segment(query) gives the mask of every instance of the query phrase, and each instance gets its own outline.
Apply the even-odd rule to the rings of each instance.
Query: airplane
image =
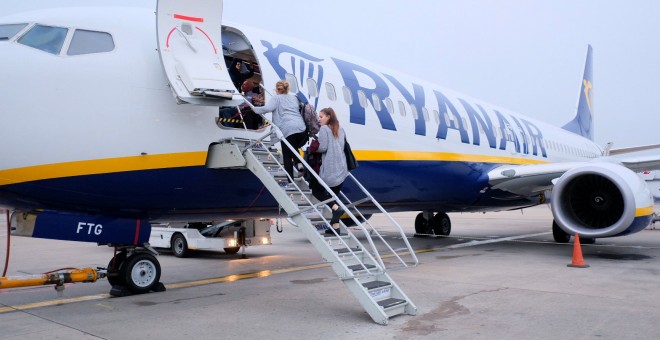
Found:
[[[645,180],[653,196],[655,201],[660,201],[660,171],[644,171],[639,173],[640,177]]]
[[[29,221],[31,237],[88,242],[141,249],[148,238],[151,224],[160,221],[196,222],[236,218],[281,216],[275,200],[249,170],[206,168],[210,145],[225,138],[247,138],[255,140],[271,132],[269,126],[250,130],[217,124],[218,108],[239,106],[244,100],[229,75],[228,64],[237,60],[254,69],[253,81],[271,90],[277,80],[286,79],[302,102],[335,109],[361,166],[353,173],[389,212],[416,211],[415,233],[448,236],[452,230],[448,212],[489,212],[531,207],[550,201],[554,220],[552,226],[554,240],[565,244],[576,232],[585,241],[631,234],[644,229],[652,219],[653,199],[647,185],[635,172],[660,168],[658,155],[631,158],[611,156],[593,141],[593,96],[592,49],[589,45],[575,118],[560,128],[352,56],[328,47],[311,44],[238,23],[222,21],[222,1],[201,0],[180,2],[160,0],[121,2],[105,0],[64,7],[45,0],[41,9],[0,16],[0,52],[2,56],[0,98],[4,130],[0,137],[3,148],[0,163],[0,205],[13,210],[12,219]],[[160,276],[158,261],[145,252],[119,253],[110,260],[135,266],[147,264]],[[146,292],[153,286],[129,286],[135,292]],[[348,187],[344,191],[349,197],[356,189]]]

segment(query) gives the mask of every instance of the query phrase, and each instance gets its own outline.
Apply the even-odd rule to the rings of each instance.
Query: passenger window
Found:
[[[392,100],[389,97],[385,99],[385,104],[388,111],[392,116],[394,113],[394,109]]]
[[[348,105],[352,105],[353,102],[352,95],[350,90],[351,89],[346,86],[343,86],[342,91],[343,89],[344,100]]]
[[[429,114],[427,109],[425,108],[427,107],[422,107],[422,111],[424,119],[427,122],[429,122],[430,118],[429,120]]]
[[[381,111],[382,108],[380,99],[378,95],[374,93],[372,96],[372,100],[374,108],[377,111]]]
[[[434,120],[435,118],[435,123],[439,125],[440,123],[440,119],[439,112],[437,110],[433,110]]]
[[[317,84],[315,80],[311,78],[308,78],[306,81],[308,89],[308,93],[309,97],[318,97],[318,95]]]
[[[68,29],[64,28],[40,25],[36,25],[18,40],[18,43],[38,49],[55,55],[59,54],[66,36]]]
[[[113,51],[115,46],[112,37],[109,33],[77,29],[74,33],[67,52],[67,55],[77,55],[98,53]]]
[[[366,108],[367,104],[366,101],[366,97],[365,93],[361,90],[358,90],[357,94],[358,94],[359,105],[363,108]]]
[[[289,93],[292,94],[296,94],[299,92],[298,87],[298,82],[296,76],[292,74],[288,73],[286,74],[285,75],[285,79],[290,85]]]
[[[5,25],[0,25],[0,41],[4,40],[8,40],[12,38],[25,27],[28,25],[26,24],[7,24]]]
[[[328,98],[332,101],[336,101],[337,97],[336,96],[336,92],[334,87],[331,83],[327,82],[326,81],[325,85]]]
[[[419,116],[418,113],[416,106],[414,104],[410,104],[410,106],[413,118],[416,120],[417,120]]]
[[[405,105],[402,101],[398,101],[400,115],[403,117],[407,116],[406,115],[406,112]]]

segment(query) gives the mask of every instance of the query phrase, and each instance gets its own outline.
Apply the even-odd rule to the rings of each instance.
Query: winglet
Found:
[[[575,133],[591,140],[594,141],[593,130],[593,84],[592,61],[592,48],[589,44],[582,82],[576,115],[574,119],[562,127],[564,129]]]

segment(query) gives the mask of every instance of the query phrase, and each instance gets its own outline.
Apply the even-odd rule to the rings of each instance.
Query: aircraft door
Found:
[[[243,102],[243,98],[233,84],[223,59],[221,31],[222,23],[222,10],[223,0],[188,0],[184,1],[170,0],[158,0],[157,11],[157,29],[158,47],[160,58],[174,96],[180,101],[198,105],[221,106],[234,106]]]

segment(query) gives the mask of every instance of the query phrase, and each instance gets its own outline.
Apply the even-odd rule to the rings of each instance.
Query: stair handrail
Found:
[[[251,146],[262,141],[267,137],[272,135],[273,130],[280,140],[295,156],[305,168],[322,186],[331,196],[333,199],[364,233],[372,250],[372,253],[366,253],[377,262],[382,270],[385,270],[385,265],[379,252],[368,232],[341,200],[330,188],[301,156],[297,149],[292,146],[283,136],[279,127],[262,114],[263,119],[269,123],[271,127],[271,134],[266,134],[249,145],[244,148],[241,152],[251,148]],[[286,176],[296,189],[314,209],[319,215],[324,222],[329,224],[329,222],[318,209],[317,206],[308,199],[292,177],[285,171]],[[352,255],[358,257],[350,249],[347,243],[340,237],[338,237],[339,241],[350,251]],[[283,165],[273,156],[274,162],[283,169]],[[270,156],[272,154],[268,148],[264,148]],[[329,228],[337,236],[339,236],[333,228]],[[372,273],[369,269],[362,265],[367,272]],[[300,214],[301,210],[291,215]],[[355,236],[349,233],[350,236],[357,239]]]
[[[332,197],[336,202],[363,233],[368,241],[376,260],[384,271],[386,268],[379,250],[374,243],[370,233],[351,211],[320,177],[309,165],[300,154],[283,136],[279,127],[262,114],[263,119],[271,125],[271,136],[274,130],[280,140],[295,156],[305,168]],[[418,260],[401,227],[369,193],[349,171],[348,176],[366,194],[383,214],[385,214],[398,230],[405,244],[413,259],[413,266],[418,265]],[[391,247],[382,236],[367,220],[363,218],[380,239],[405,267],[409,267],[406,263]],[[300,193],[303,193],[290,175],[285,171],[287,177]],[[345,247],[352,253],[349,246],[340,238],[339,239]],[[324,222],[328,222],[320,211],[319,214]],[[311,206],[315,205],[303,195]],[[261,141],[269,135],[265,135],[257,141]],[[351,201],[342,193],[342,195],[349,203]],[[249,101],[245,101],[248,105],[253,106]],[[330,230],[338,236],[332,227]],[[278,165],[283,166],[276,160],[275,160]],[[359,212],[356,205],[355,209]],[[369,271],[365,266],[365,270]],[[314,207],[317,212],[319,211]]]
[[[391,224],[395,226],[398,232],[413,260],[413,262],[410,266],[418,266],[419,261],[402,228],[398,223],[382,206],[350,172],[349,176],[353,181],[367,197],[366,198],[374,204],[380,212],[388,218]],[[389,250],[405,267],[410,267],[389,244],[375,227],[365,218],[356,205],[352,207],[361,215],[363,220],[386,246]],[[341,194],[345,199],[350,201],[343,192]]]

